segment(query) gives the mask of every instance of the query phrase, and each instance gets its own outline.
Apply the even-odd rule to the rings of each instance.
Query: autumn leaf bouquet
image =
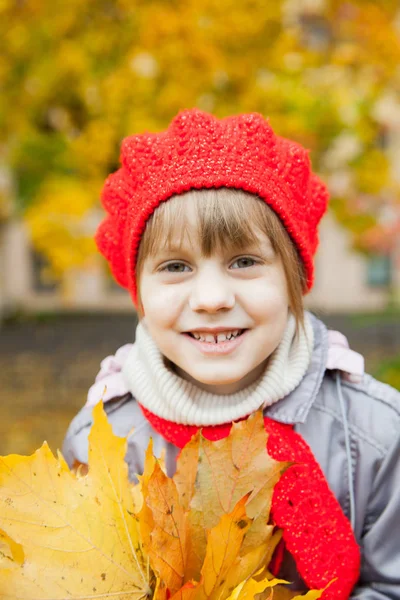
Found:
[[[288,599],[294,596],[284,581],[274,578],[268,568],[282,533],[269,521],[274,486],[290,463],[274,461],[266,452],[267,437],[261,412],[234,425],[228,437],[216,442],[209,441],[199,433],[181,450],[174,478],[167,477],[162,462],[153,456],[151,441],[146,454],[144,471],[136,484],[130,483],[125,460],[126,440],[114,436],[100,402],[94,409],[94,423],[89,438],[89,470],[72,472],[59,452],[55,458],[46,443],[30,457],[11,455],[0,459],[0,596],[2,600],[128,599],[183,600],[244,600],[258,598]],[[307,600],[318,598],[322,592],[307,593]]]

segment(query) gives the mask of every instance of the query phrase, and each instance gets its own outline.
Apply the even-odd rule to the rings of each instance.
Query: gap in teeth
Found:
[[[220,343],[225,341],[229,341],[239,336],[244,330],[234,330],[232,331],[222,332],[218,334],[201,334],[197,332],[191,334],[196,340],[205,342],[214,343]]]

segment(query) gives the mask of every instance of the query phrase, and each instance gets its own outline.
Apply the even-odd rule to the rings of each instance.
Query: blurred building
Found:
[[[44,282],[42,277],[43,259],[33,251],[26,228],[22,222],[10,221],[0,225],[0,314],[5,315],[20,311],[28,313],[66,311],[132,311],[132,304],[128,292],[119,286],[107,275],[105,262],[100,255],[97,262],[88,270],[73,269],[66,275],[61,283]],[[334,220],[329,212],[322,221],[320,232],[320,245],[316,258],[316,278],[314,287],[306,301],[307,307],[328,313],[380,311],[392,304],[400,305],[400,243],[395,256],[365,256],[352,251],[350,234]]]
[[[322,221],[320,229],[320,245],[315,260],[316,274],[315,283],[313,289],[307,298],[307,305],[312,308],[328,312],[355,312],[380,311],[393,304],[400,307],[400,243],[392,256],[370,254],[368,256],[352,250],[350,233],[337,222],[329,211]]]

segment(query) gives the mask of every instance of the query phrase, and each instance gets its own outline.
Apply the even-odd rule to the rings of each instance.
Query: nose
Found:
[[[235,295],[228,279],[219,269],[215,267],[201,269],[196,275],[190,295],[189,304],[192,311],[203,311],[213,313],[221,310],[234,308],[235,302]]]

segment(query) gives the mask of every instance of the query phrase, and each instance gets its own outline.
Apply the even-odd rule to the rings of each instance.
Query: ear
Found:
[[[137,313],[139,321],[140,322],[145,317],[145,313],[144,308],[140,297],[138,294],[137,303]]]

